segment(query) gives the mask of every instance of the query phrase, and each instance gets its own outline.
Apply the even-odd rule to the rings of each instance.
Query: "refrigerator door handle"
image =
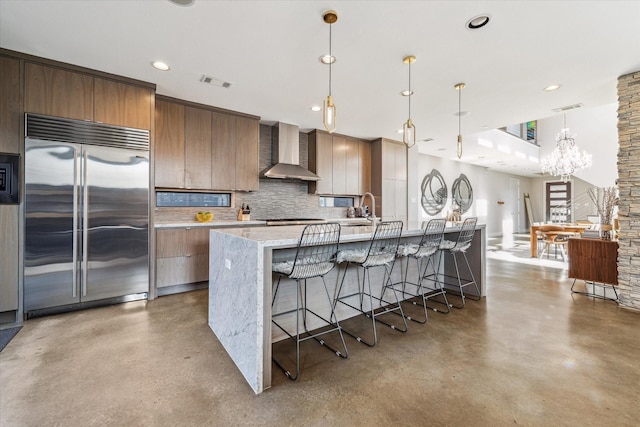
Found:
[[[78,149],[74,147],[74,166],[73,175],[74,179],[73,188],[73,202],[72,231],[72,239],[73,243],[72,256],[72,261],[74,268],[77,272],[78,264],[78,214],[78,188],[79,184],[78,177],[79,179],[78,161],[79,163],[78,154]],[[78,276],[75,272],[72,276],[72,297],[76,299],[77,295],[78,284],[77,282]]]
[[[82,189],[83,193],[82,202],[82,259],[82,265],[81,269],[82,273],[82,296],[87,296],[88,265],[88,186],[88,175],[87,171],[88,153],[85,148],[83,151],[82,178]]]

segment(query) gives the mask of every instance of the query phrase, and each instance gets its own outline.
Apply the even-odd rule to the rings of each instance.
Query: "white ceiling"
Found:
[[[462,81],[468,85],[462,92],[462,110],[471,113],[461,118],[463,135],[556,115],[552,109],[581,102],[586,109],[616,102],[616,79],[621,75],[640,70],[640,1],[216,1],[196,0],[190,7],[178,6],[167,0],[55,1],[20,1],[0,0],[0,47],[155,83],[160,94],[256,115],[267,123],[279,121],[296,124],[304,131],[322,127],[322,114],[310,111],[310,106],[321,104],[328,91],[328,68],[317,59],[328,51],[329,26],[322,21],[322,13],[329,8],[337,11],[340,19],[333,26],[333,94],[338,113],[337,132],[369,139],[380,137],[399,139],[396,131],[408,117],[408,100],[399,93],[408,87],[408,67],[401,59],[411,53],[418,58],[412,66],[412,117],[417,127],[418,139],[434,138],[431,143],[422,143],[419,151],[453,159],[458,128],[458,94],[453,85]],[[464,24],[478,14],[489,14],[492,20],[486,27],[471,32]],[[233,83],[228,89],[200,83],[203,74]],[[472,162],[481,148],[466,143],[463,160]],[[171,71],[162,72],[150,67],[156,59],[170,64]],[[541,89],[555,83],[563,85],[559,91],[547,93]],[[491,168],[491,159],[484,158],[482,164]]]

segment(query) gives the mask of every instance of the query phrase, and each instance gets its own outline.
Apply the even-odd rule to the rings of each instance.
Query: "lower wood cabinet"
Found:
[[[158,288],[177,285],[208,281],[209,247],[209,227],[184,227],[178,228],[156,229],[156,284]]]

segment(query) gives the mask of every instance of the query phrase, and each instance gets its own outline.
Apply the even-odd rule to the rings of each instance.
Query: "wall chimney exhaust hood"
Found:
[[[299,157],[299,130],[298,126],[284,123],[278,123],[272,127],[272,160],[277,162],[272,166],[264,170],[261,175],[266,178],[289,179],[294,179],[308,181],[319,181],[321,178],[312,172],[300,166]]]

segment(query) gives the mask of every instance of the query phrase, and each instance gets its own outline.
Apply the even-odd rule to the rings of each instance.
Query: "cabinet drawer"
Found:
[[[183,284],[202,282],[208,280],[208,255],[196,255],[194,256],[166,258],[156,260],[156,283],[158,288]]]
[[[166,229],[156,230],[156,258],[160,259],[165,258],[179,257],[197,255],[209,255],[209,236],[210,228],[206,227],[194,227],[192,228],[186,228]]]

